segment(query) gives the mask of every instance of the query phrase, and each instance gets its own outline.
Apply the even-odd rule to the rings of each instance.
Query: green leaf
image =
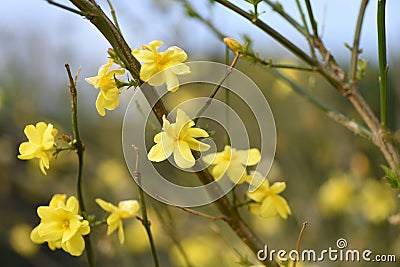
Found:
[[[389,184],[392,188],[400,190],[400,179],[393,170],[387,167],[382,165],[383,166],[381,166],[385,173],[385,177]]]

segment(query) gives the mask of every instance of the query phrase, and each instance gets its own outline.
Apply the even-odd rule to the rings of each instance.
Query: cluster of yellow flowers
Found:
[[[374,223],[382,223],[391,215],[395,212],[397,205],[395,193],[389,191],[389,186],[372,178],[363,178],[362,182],[357,180],[346,173],[332,175],[320,188],[317,197],[318,205],[322,214],[327,217],[340,216],[338,215],[359,213],[368,221]]]
[[[285,219],[291,214],[291,210],[286,200],[282,197],[278,195],[286,188],[286,184],[283,182],[274,183],[271,187],[268,180],[259,173],[253,173],[249,176],[246,170],[246,166],[254,166],[260,161],[261,157],[260,151],[255,148],[247,150],[237,150],[227,145],[222,152],[208,154],[201,158],[206,163],[213,166],[211,173],[215,179],[219,179],[226,173],[232,182],[236,184],[240,184],[246,181],[251,184],[260,186],[253,191],[248,193],[248,197],[255,202],[249,205],[250,211],[262,217],[272,217],[278,214]],[[163,128],[161,132],[156,134],[154,138],[155,145],[149,150],[148,157],[149,161],[158,162],[163,161],[173,154],[175,162],[180,168],[192,168],[195,164],[195,159],[191,150],[200,151],[207,151],[210,147],[209,145],[196,140],[196,138],[204,138],[209,136],[205,130],[198,128],[192,128],[195,124],[183,110],[177,109],[176,123],[171,123],[163,116]]]
[[[140,79],[145,82],[153,86],[158,86],[166,83],[168,91],[174,92],[178,90],[179,86],[179,81],[176,75],[182,75],[190,73],[190,69],[187,65],[183,63],[187,58],[185,51],[178,47],[174,46],[170,47],[164,52],[158,52],[158,48],[164,43],[162,41],[156,40],[151,42],[147,45],[143,45],[142,49],[136,48],[132,51],[132,55],[138,60],[143,62],[140,72]],[[126,72],[122,69],[110,70],[115,61],[110,58],[106,64],[100,67],[97,76],[86,78],[86,81],[96,88],[101,88],[96,101],[96,109],[101,116],[106,116],[105,109],[110,110],[114,110],[119,104],[119,95],[122,90],[123,89],[118,87],[117,81],[122,82],[115,77],[120,76]]]
[[[128,200],[122,201],[116,206],[99,198],[94,201],[107,213],[106,221],[97,222],[91,217],[84,217],[80,212],[78,200],[73,196],[67,198],[65,194],[54,194],[48,206],[41,206],[36,209],[41,222],[32,231],[30,237],[33,242],[38,244],[47,243],[51,250],[61,249],[74,256],[81,255],[85,247],[85,242],[83,236],[88,235],[94,225],[107,224],[107,236],[118,230],[118,237],[121,244],[125,242],[125,238],[122,220],[135,217],[140,207],[136,200]],[[247,193],[252,202],[249,207],[251,211],[263,217],[272,217],[278,214],[283,218],[287,218],[291,211],[285,199],[278,195],[287,187],[283,181],[270,186],[269,181],[257,173],[248,174],[246,168],[258,164],[261,158],[260,150],[254,148],[247,150],[238,150],[227,145],[222,152],[208,154],[201,159],[212,167],[212,174],[215,179],[219,179],[226,173],[233,183],[238,184],[245,182],[252,184],[256,182],[260,185],[256,190]],[[209,145],[197,139],[206,138],[210,135],[203,129],[195,127],[195,122],[181,109],[177,109],[176,122],[170,123],[164,114],[162,131],[154,136],[155,144],[148,153],[148,160],[155,162],[162,162],[172,155],[177,166],[181,168],[192,168],[195,164],[195,158],[191,150],[204,152],[210,149]],[[176,75],[182,75],[190,73],[189,67],[183,63],[187,58],[187,54],[181,48],[174,46],[161,53],[157,50],[163,43],[157,40],[132,51],[133,56],[143,63],[140,72],[140,79],[154,86],[158,86],[165,83],[169,91],[174,92],[179,89],[179,81]],[[26,125],[24,132],[28,140],[20,144],[18,158],[22,160],[39,159],[39,169],[45,174],[50,165],[50,159],[65,148],[58,149],[56,141],[58,131],[51,123],[39,122],[35,125]],[[95,105],[98,113],[102,116],[106,115],[105,110],[114,110],[119,104],[119,94],[126,83],[116,78],[125,74],[125,69],[111,69],[114,63],[113,59],[109,58],[106,64],[100,67],[97,76],[86,78],[87,82],[100,90]],[[241,48],[231,40],[225,40],[232,50],[236,51]],[[70,143],[70,149],[74,149]]]
[[[66,195],[56,194],[52,198],[48,206],[44,206],[38,207],[37,212],[41,220],[40,224],[31,231],[31,240],[35,243],[40,244],[47,242],[50,249],[53,250],[60,248],[74,256],[78,256],[82,254],[85,246],[84,240],[82,236],[90,233],[90,229],[89,222],[79,215],[79,204],[76,198],[71,195],[66,202]]]
[[[37,208],[37,213],[41,220],[39,225],[32,230],[30,237],[33,242],[37,244],[41,244],[47,242],[50,249],[53,250],[60,248],[74,256],[80,256],[85,248],[85,243],[83,237],[91,232],[89,221],[84,219],[79,213],[79,202],[73,195],[67,199],[65,194],[55,194],[50,201],[49,206],[41,206]],[[107,235],[111,234],[118,228],[118,236],[121,244],[123,244],[125,239],[123,228],[122,219],[135,217],[140,205],[136,200],[129,200],[121,201],[117,207],[101,199],[96,199],[96,201],[101,208],[110,213],[107,218]]]

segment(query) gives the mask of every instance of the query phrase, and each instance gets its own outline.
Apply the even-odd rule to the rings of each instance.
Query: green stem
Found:
[[[386,19],[385,10],[386,0],[378,0],[377,17],[378,39],[378,47],[379,65],[379,69],[380,77],[379,75],[380,97],[380,105],[381,125],[383,128],[387,128],[387,114],[388,110],[387,103],[387,73],[388,69],[386,51],[386,35],[385,30],[386,32],[385,19]]]
[[[114,23],[116,28],[117,28],[120,33],[121,31],[121,29],[120,29],[116,15],[115,9],[114,9],[112,4],[110,0],[107,0],[107,2],[110,8],[110,10],[113,20]]]
[[[83,16],[85,16],[85,14],[80,11],[67,6],[62,4],[60,4],[51,0],[47,0],[48,3],[58,7],[66,10],[73,13]]]
[[[355,30],[354,39],[352,49],[350,68],[349,79],[351,84],[355,84],[357,80],[356,76],[358,63],[358,57],[360,53],[359,43],[360,43],[361,30],[363,23],[366,8],[368,4],[369,0],[363,0],[361,4]]]
[[[136,152],[136,164],[134,174],[134,179],[137,181],[138,185],[139,200],[141,208],[142,214],[141,222],[145,228],[149,241],[151,249],[153,259],[155,267],[159,267],[159,263],[156,248],[152,234],[150,221],[148,219],[147,211],[144,193],[142,188],[141,187],[141,174],[139,170],[139,150],[137,147],[133,146]]]
[[[277,64],[272,62],[272,60],[266,60],[259,57],[254,53],[245,53],[242,55],[249,57],[252,61],[271,68],[286,69],[290,69],[302,71],[306,71],[313,72],[317,71],[317,68],[314,67],[300,66],[288,64]]]
[[[308,14],[309,16],[310,21],[314,36],[318,36],[318,30],[317,23],[314,16],[310,0],[305,0],[306,5]]]
[[[301,19],[303,23],[306,35],[305,36],[309,45],[310,51],[313,59],[315,60],[316,58],[313,42],[311,37],[310,33],[303,9],[301,5],[299,0],[296,0],[296,2],[301,18]]]
[[[65,63],[65,67],[67,71],[69,80],[69,88],[71,96],[72,119],[73,135],[74,140],[73,141],[78,158],[78,166],[76,186],[77,186],[77,196],[80,206],[81,214],[85,219],[87,217],[82,190],[82,180],[83,158],[84,146],[80,138],[78,123],[77,95],[76,82],[77,79],[74,80],[69,65]],[[91,246],[90,234],[84,236],[86,251],[87,258],[89,266],[92,267],[94,266],[94,255],[92,245]]]

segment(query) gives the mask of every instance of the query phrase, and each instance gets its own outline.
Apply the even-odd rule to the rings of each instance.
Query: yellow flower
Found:
[[[65,203],[66,195],[55,194],[53,197],[48,206],[42,206],[37,209],[37,212],[41,220],[40,224],[32,230],[30,237],[34,243],[40,244],[47,242],[50,249],[55,250],[56,248],[60,248],[74,256],[80,256],[85,248],[85,243],[82,236],[90,233],[89,221],[83,219],[83,217],[78,214],[79,208],[79,203],[76,198],[71,195]]]
[[[112,234],[118,227],[118,237],[121,244],[123,244],[125,240],[124,231],[123,227],[122,220],[128,218],[135,217],[137,212],[139,209],[139,203],[135,200],[130,200],[120,201],[117,207],[112,204],[101,199],[97,197],[96,202],[103,210],[111,213],[107,219],[107,224],[108,226],[107,231],[107,235]]]
[[[211,165],[215,165],[212,170],[212,174],[215,179],[221,178],[224,174],[226,172],[228,176],[234,183],[238,183],[240,184],[244,182],[247,175],[246,166],[252,166],[258,163],[261,159],[261,155],[258,149],[254,148],[247,150],[238,150],[234,149],[227,145],[222,152],[207,155],[203,157],[203,161]]]
[[[174,46],[170,47],[164,52],[158,52],[158,48],[164,43],[162,41],[156,40],[142,46],[142,50],[136,48],[132,51],[132,55],[138,60],[144,63],[141,68],[140,73],[140,79],[154,86],[158,86],[166,83],[168,91],[174,92],[179,89],[179,81],[176,75],[182,75],[190,73],[190,68],[186,65],[182,63],[187,59],[187,55],[185,51],[178,47]]]
[[[395,212],[397,206],[397,202],[396,198],[391,189],[388,185],[373,179],[367,179],[363,184],[360,195],[360,209],[362,213],[370,222],[375,223],[381,223],[388,219],[389,216]]]
[[[119,94],[122,89],[118,89],[114,77],[122,75],[126,72],[122,69],[118,70],[110,70],[111,66],[112,66],[114,61],[110,58],[106,64],[101,66],[98,72],[98,75],[93,77],[87,78],[85,80],[96,88],[101,88],[96,101],[96,108],[98,112],[101,116],[106,116],[105,109],[110,110],[114,110],[119,104]]]
[[[318,194],[318,202],[320,210],[323,215],[330,216],[336,215],[351,211],[353,210],[354,206],[353,201],[354,203],[355,184],[353,178],[348,176],[347,174],[339,174],[328,179],[320,188]]]
[[[52,124],[47,124],[43,122],[40,122],[35,125],[27,125],[24,130],[25,135],[28,139],[28,142],[23,142],[19,147],[19,153],[18,158],[22,160],[27,160],[37,158],[39,159],[39,166],[41,171],[46,174],[45,168],[49,170],[49,161],[52,155],[55,150],[54,143],[55,138],[58,132],[58,130],[54,128]]]
[[[250,211],[253,213],[265,218],[277,216],[278,212],[280,216],[285,219],[291,214],[291,210],[287,202],[283,197],[278,195],[280,193],[285,190],[286,186],[285,182],[275,182],[271,187],[268,179],[263,178],[259,172],[253,172],[252,177],[248,176],[248,179],[254,179],[251,181],[247,181],[256,184],[261,184],[256,190],[247,193],[248,197],[256,202],[249,204]]]
[[[243,46],[235,39],[233,38],[227,37],[222,40],[226,43],[226,44],[229,49],[235,54],[237,54],[243,50]]]
[[[148,160],[156,162],[160,162],[168,158],[172,154],[174,154],[174,159],[177,165],[182,168],[188,168],[193,167],[195,163],[195,159],[191,151],[191,150],[202,151],[207,151],[210,147],[210,146],[195,139],[203,137],[204,138],[209,136],[205,130],[198,128],[192,128],[195,124],[187,115],[183,110],[177,109],[176,123],[171,123],[163,116],[163,131],[155,135],[154,140],[155,144],[150,150],[148,154]]]

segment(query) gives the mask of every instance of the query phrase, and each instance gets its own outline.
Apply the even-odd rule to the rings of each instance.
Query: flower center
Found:
[[[63,229],[65,229],[66,230],[70,228],[70,221],[68,220],[64,220],[63,225]]]

